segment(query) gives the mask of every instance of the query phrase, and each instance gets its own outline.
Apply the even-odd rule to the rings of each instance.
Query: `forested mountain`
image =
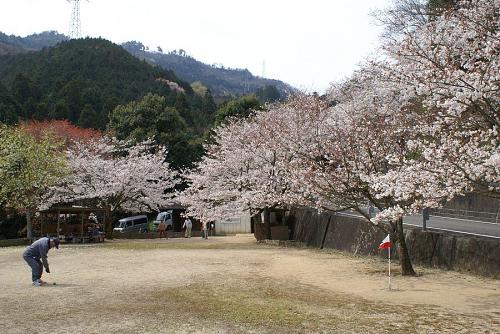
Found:
[[[33,34],[25,37],[21,37],[13,35],[7,35],[1,32],[0,33],[0,55],[9,54],[13,54],[25,52],[30,51],[37,51],[42,49],[46,47],[50,47],[55,45],[63,41],[68,40],[68,37],[55,31],[47,31],[37,34]]]
[[[165,69],[173,70],[182,80],[192,83],[198,81],[211,90],[212,94],[217,97],[239,96],[254,93],[258,90],[268,86],[275,86],[281,95],[286,96],[295,89],[284,82],[278,80],[266,79],[254,76],[251,72],[246,69],[237,69],[225,68],[221,65],[213,66],[205,64],[187,55],[184,50],[172,51],[164,54],[160,48],[157,52],[148,51],[142,43],[133,41],[122,44],[123,47],[132,54],[152,64],[158,65]]]
[[[139,141],[151,138],[158,144],[166,146],[168,150],[167,160],[175,167],[187,167],[203,155],[202,142],[217,118],[217,125],[228,115],[246,115],[254,105],[282,98],[286,85],[277,81],[278,86],[269,85],[275,81],[264,80],[261,87],[254,82],[248,90],[256,95],[240,98],[253,103],[234,102],[222,104],[218,112],[209,85],[193,75],[194,83],[190,84],[179,79],[173,71],[163,69],[133,55],[120,46],[106,40],[89,38],[67,41],[64,36],[53,32],[49,32],[22,38],[1,34],[0,43],[4,42],[10,49],[9,54],[0,55],[0,123],[12,124],[22,120],[41,120],[66,119],[78,126],[110,131],[117,138]],[[219,70],[198,62],[191,58],[176,54],[160,55],[194,64],[193,68],[203,77],[204,70],[212,71]],[[229,100],[239,92],[244,93],[234,79],[235,91],[223,90],[224,100]],[[231,76],[248,75],[248,82],[252,82],[250,72],[243,70],[224,70]],[[53,44],[59,41],[56,45],[35,51],[46,43]],[[220,80],[220,88],[227,84],[223,79],[215,80],[216,85]]]
[[[24,48],[14,45],[0,41],[0,55],[13,54],[21,53],[26,51]]]
[[[51,48],[45,48],[40,51],[0,56],[0,123],[14,123],[20,120],[39,119],[66,119],[75,124],[85,128],[107,129],[123,139],[142,140],[152,137],[160,144],[166,145],[169,150],[168,158],[174,167],[182,167],[194,162],[201,153],[201,139],[204,132],[211,125],[216,108],[209,91],[203,94],[195,93],[189,84],[178,79],[172,71],[167,71],[149,64],[134,57],[121,47],[103,39],[86,39],[64,41]],[[109,125],[109,118],[114,109],[113,123]],[[168,131],[168,136],[161,134]]]
[[[272,90],[272,97],[268,95],[262,100],[273,100],[278,96],[283,97],[296,90],[289,85],[278,80],[266,79],[255,76],[246,69],[236,69],[226,68],[221,65],[207,65],[189,56],[182,50],[164,53],[160,48],[154,52],[150,51],[140,42],[133,41],[122,44],[123,48],[133,55],[142,60],[146,60],[150,64],[159,66],[165,69],[174,71],[180,79],[191,84],[195,83],[200,84],[209,89],[214,97],[221,101],[236,96],[240,96],[255,93],[268,93]],[[37,34],[33,34],[25,37],[9,35],[0,32],[0,55],[9,55],[40,50],[46,47],[51,47],[63,41],[67,41],[68,37],[55,31],[48,31]]]
[[[173,72],[154,67],[133,57],[119,46],[102,39],[82,39],[63,42],[56,47],[43,49],[42,51],[0,57],[0,96],[5,96],[0,103],[8,104],[17,111],[17,115],[24,119],[67,119],[74,123],[85,127],[106,128],[108,113],[117,106],[140,98],[148,93],[155,93],[166,97],[169,105],[175,105],[179,95],[186,95],[187,105],[191,105],[191,100],[199,98],[193,93],[190,85],[177,79]],[[194,123],[191,113],[184,113],[188,123]],[[0,115],[4,121],[12,120],[10,115]]]

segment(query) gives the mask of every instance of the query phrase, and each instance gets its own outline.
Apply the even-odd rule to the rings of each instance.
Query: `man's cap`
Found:
[[[59,249],[60,240],[58,238],[54,238],[52,239],[51,239],[54,243],[56,249]]]

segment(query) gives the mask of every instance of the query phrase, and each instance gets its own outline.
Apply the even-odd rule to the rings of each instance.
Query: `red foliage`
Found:
[[[31,121],[20,123],[20,127],[25,131],[31,134],[36,138],[42,138],[42,136],[49,133],[58,140],[64,143],[65,148],[69,146],[75,141],[86,142],[96,139],[102,136],[101,131],[93,129],[84,129],[71,124],[69,121],[65,120]]]

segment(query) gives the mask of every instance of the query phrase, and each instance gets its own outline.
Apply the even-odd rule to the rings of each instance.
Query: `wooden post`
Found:
[[[84,217],[82,212],[81,217],[81,232],[82,244],[83,242],[83,238],[84,234],[83,229],[83,225]]]
[[[60,232],[60,214],[58,209],[57,214],[57,238],[59,238]]]
[[[272,238],[270,220],[270,210],[266,207],[265,206],[263,213],[263,220],[265,231],[265,239],[271,240]]]

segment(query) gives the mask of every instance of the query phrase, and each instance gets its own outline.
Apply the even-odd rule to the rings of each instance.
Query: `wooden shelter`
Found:
[[[99,240],[104,238],[104,232],[106,231],[111,219],[110,210],[106,208],[71,206],[73,207],[54,207],[47,210],[40,211],[40,235],[54,235],[65,241],[71,240],[74,242],[84,242],[88,241],[94,237]]]

